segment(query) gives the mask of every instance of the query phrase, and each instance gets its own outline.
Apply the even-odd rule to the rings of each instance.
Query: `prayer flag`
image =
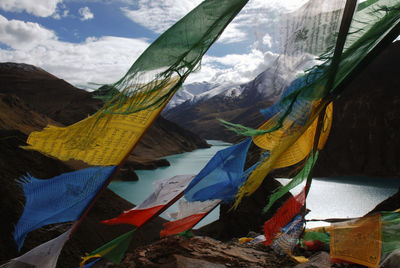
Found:
[[[88,264],[86,264],[82,267],[84,268],[88,268],[92,267],[95,263],[101,260],[103,258],[98,258],[92,262]]]
[[[20,250],[28,233],[45,225],[51,224],[78,220],[81,215],[94,197],[102,187],[104,183],[113,172],[116,166],[110,166],[108,167],[93,167],[63,174],[49,179],[37,179],[29,175],[19,180],[21,184],[25,195],[26,201],[23,213],[15,227],[14,234],[14,238]]]
[[[211,211],[222,201],[220,200],[211,200],[202,202],[198,201],[192,202],[188,202],[182,198],[179,203],[179,212],[170,215],[175,221],[168,222],[164,224],[164,229],[160,233],[161,237],[174,235],[185,231],[192,228]]]
[[[395,38],[399,34],[400,14],[400,4],[395,0],[373,1],[366,1],[357,10],[355,1],[326,1],[322,2],[311,0],[294,12],[283,15],[281,23],[282,27],[282,49],[281,54],[274,66],[276,73],[284,77],[285,82],[281,83],[282,88],[288,88],[288,92],[282,98],[273,108],[264,113],[268,121],[256,130],[253,140],[256,145],[266,150],[269,154],[250,175],[237,194],[234,206],[237,207],[243,197],[250,195],[259,187],[269,172],[278,167],[286,166],[307,155],[308,150],[296,150],[296,156],[289,154],[291,146],[299,147],[300,142],[296,143],[299,139],[305,138],[306,133],[314,121],[330,102],[339,96],[344,84],[352,78],[356,70],[362,68],[363,62],[380,49],[382,44],[390,42],[389,38]],[[235,132],[240,133],[242,129],[249,134],[252,130],[238,126]],[[321,145],[327,141],[323,131],[321,135]],[[296,72],[299,68],[305,70],[303,74]],[[291,73],[298,73],[302,78],[297,77]],[[329,128],[329,124],[325,124],[324,129]]]
[[[275,252],[281,255],[285,254],[292,255],[293,249],[297,244],[300,236],[303,232],[303,228],[305,224],[305,220],[303,219],[302,215],[297,215],[294,220],[284,227],[283,227],[281,231],[274,240],[271,246]]]
[[[243,173],[247,152],[252,140],[249,138],[239,143],[231,146],[225,149],[218,151],[207,164],[192,181],[187,188],[184,195],[185,199],[190,202],[218,199],[225,201],[229,201],[233,199],[239,188],[246,178]]]
[[[381,214],[376,214],[371,216],[361,218],[356,220],[333,224],[329,230],[331,236],[330,243],[330,252],[331,258],[343,260],[371,267],[378,267],[381,256],[382,234],[382,229]]]
[[[305,188],[299,194],[288,199],[278,210],[272,218],[265,222],[264,227],[264,233],[266,240],[264,243],[267,246],[271,244],[279,230],[288,224],[295,216],[299,214],[301,209],[305,203]]]
[[[280,156],[274,164],[272,168],[276,169],[290,166],[296,164],[303,160],[311,153],[314,143],[314,137],[316,136],[316,132],[318,123],[318,118],[315,118],[313,122],[305,132],[284,152]],[[329,135],[332,123],[333,105],[332,102],[327,106],[324,118],[323,125],[319,139],[318,146],[318,150],[322,150],[326,143]],[[263,148],[266,149],[273,149],[271,148]]]
[[[82,258],[83,260],[79,266],[84,267],[85,262],[93,258],[104,258],[111,261],[115,264],[119,264],[123,258],[133,236],[135,229],[124,234],[109,242]]]
[[[153,184],[154,191],[148,198],[135,208],[128,210],[124,211],[122,214],[115,218],[103,221],[102,223],[111,225],[122,224],[131,224],[137,227],[142,226],[145,222],[151,218],[161,210],[169,207],[178,196],[183,193],[184,190],[190,182],[193,179],[194,175],[179,175],[171,178],[157,181]]]
[[[57,263],[58,258],[63,247],[69,238],[72,228],[72,226],[69,230],[57,237],[49,241],[34,248],[21,256],[11,260],[11,261],[1,266],[1,268],[17,268],[24,267],[47,268],[55,268]]]
[[[283,196],[290,191],[290,190],[299,185],[307,178],[313,168],[318,157],[318,150],[314,156],[311,152],[311,154],[305,165],[301,171],[293,178],[291,180],[289,183],[276,189],[269,197],[269,201],[268,203],[262,211],[267,212],[277,200]]]
[[[179,233],[191,228],[194,226],[222,201],[228,201],[233,199],[237,192],[240,186],[246,178],[244,170],[244,166],[248,149],[251,143],[251,138],[217,152],[207,164],[191,182],[184,192],[184,197],[179,203],[179,211],[174,215],[175,221],[164,223],[165,229],[161,231],[160,236],[167,236]]]

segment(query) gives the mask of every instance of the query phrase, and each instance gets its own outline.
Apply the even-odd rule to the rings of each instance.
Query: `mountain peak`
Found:
[[[20,73],[26,73],[35,74],[43,76],[48,76],[52,78],[58,79],[57,77],[51,74],[39,67],[32,65],[24,63],[5,62],[0,64],[0,71],[3,73],[13,74]]]

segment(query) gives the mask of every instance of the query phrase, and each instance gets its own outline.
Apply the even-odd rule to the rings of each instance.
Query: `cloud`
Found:
[[[61,4],[58,5],[56,11],[52,16],[54,19],[59,19],[67,17],[69,15],[69,11],[66,5],[61,3]]]
[[[218,40],[218,42],[227,44],[230,43],[236,43],[244,41],[247,37],[247,33],[241,29],[241,27],[239,23],[235,22],[231,22],[226,28]]]
[[[11,20],[9,21],[0,15],[0,34],[4,43],[8,45],[11,49],[0,49],[0,61],[18,62],[32,64],[38,66],[55,75],[75,85],[85,86],[88,82],[103,83],[111,83],[122,77],[139,55],[148,47],[149,43],[142,39],[123,38],[110,36],[106,36],[99,38],[87,38],[83,43],[71,43],[59,41],[53,32],[35,23]]]
[[[126,7],[121,9],[126,16],[133,21],[157,33],[162,33],[203,1],[201,0],[162,0],[154,1],[142,0],[138,0],[138,8],[133,10]]]
[[[80,8],[78,11],[81,16],[82,16],[81,19],[82,21],[89,20],[94,18],[94,14],[90,11],[89,7],[85,6],[87,7]]]
[[[149,43],[142,39],[123,38],[108,36],[97,38],[89,38],[84,42],[78,44],[59,41],[55,33],[36,23],[12,20],[8,21],[5,17],[0,16],[0,34],[4,43],[13,49],[0,50],[0,61],[24,62],[36,65],[75,85],[84,85],[88,82],[107,83],[113,82],[122,76],[128,69],[137,57],[148,47]],[[245,47],[246,53],[238,54],[231,51],[226,51],[227,55],[220,57],[206,55],[203,60],[201,70],[189,76],[188,83],[193,82],[210,81],[223,84],[244,83],[249,81],[266,69],[276,56],[273,48],[276,34],[266,31],[266,26],[275,21],[279,10],[275,7],[266,7],[264,0],[253,0],[237,17],[227,28],[220,38],[218,42],[227,43],[247,42]],[[124,13],[133,20],[154,31],[161,32],[166,29],[197,5],[201,0],[168,0],[150,1],[138,0],[137,9],[131,10],[127,8],[123,9]],[[58,14],[67,9],[60,4]]]
[[[262,32],[261,37],[265,36],[265,30],[270,22],[275,20],[278,12],[286,11],[290,11],[304,4],[307,0],[289,0],[285,1],[275,0],[270,1],[258,0],[249,1],[249,2],[232,22],[228,26],[222,34],[218,41],[220,43],[237,43],[249,40],[249,37],[254,38],[257,32]],[[203,1],[199,0],[161,0],[155,1],[139,0],[135,9],[125,7],[121,9],[126,16],[133,21],[157,33],[162,33]]]
[[[242,54],[229,54],[222,57],[208,56],[204,56],[200,70],[192,74],[188,77],[187,83],[207,81],[211,81],[218,84],[240,84],[248,82],[253,79],[259,74],[270,66],[274,62],[278,55],[271,52],[264,53],[258,50],[254,49],[250,53]]]
[[[18,20],[8,20],[3,16],[0,15],[0,30],[1,42],[15,49],[29,49],[50,40],[58,40],[54,32],[43,27],[36,23],[29,22],[25,22]]]
[[[6,11],[15,12],[22,12],[24,11],[39,17],[48,17],[54,14],[56,10],[58,3],[60,3],[64,0],[7,0],[0,0],[0,8]]]

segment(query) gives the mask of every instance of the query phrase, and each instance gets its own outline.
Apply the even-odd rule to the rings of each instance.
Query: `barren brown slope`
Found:
[[[83,90],[74,87],[65,81],[56,77],[40,68],[27,64],[5,63],[0,63],[0,93],[10,95],[16,95],[33,109],[42,114],[46,115],[56,121],[65,125],[69,125],[78,121],[97,111],[102,105],[101,101],[92,98],[91,94]]]

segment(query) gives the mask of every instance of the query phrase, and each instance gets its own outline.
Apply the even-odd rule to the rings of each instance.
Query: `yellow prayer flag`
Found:
[[[343,260],[371,267],[378,267],[381,256],[382,235],[381,222],[381,214],[377,214],[353,221],[349,221],[341,223],[333,224],[330,233],[331,237],[330,248],[330,254],[332,258]]]
[[[261,184],[268,173],[276,168],[276,164],[279,159],[303,134],[307,130],[314,120],[325,106],[326,102],[319,100],[317,100],[310,103],[306,103],[295,112],[300,113],[311,110],[308,115],[308,121],[303,124],[299,124],[294,120],[287,117],[280,128],[276,130],[266,134],[253,137],[253,142],[259,147],[270,151],[270,156],[263,160],[250,175],[243,185],[239,190],[235,200],[234,207],[238,206],[244,196],[248,196],[255,192]],[[281,115],[279,113],[273,117],[262,125],[259,129],[264,130],[270,129],[276,125]]]
[[[122,114],[128,107],[131,102],[128,97],[126,104],[121,106],[111,113],[104,113],[104,107],[94,115],[67,127],[48,126],[43,130],[39,132],[32,132],[28,138],[27,143],[30,144],[24,148],[34,150],[57,158],[64,161],[71,159],[81,160],[90,165],[99,165],[103,166],[114,165],[118,165],[133,148],[147,129],[160,113],[167,102],[160,106],[155,108],[150,108],[138,112],[127,114]],[[179,79],[170,79],[160,91],[166,91],[173,87]],[[137,95],[131,98],[141,98],[142,96]]]
[[[318,123],[318,118],[316,118],[312,124],[293,145],[288,148],[279,158],[274,165],[274,169],[286,167],[296,164],[305,159],[310,153],[313,147],[314,141],[315,136]],[[321,150],[325,145],[328,138],[332,123],[333,103],[331,103],[327,106],[324,118],[323,127],[319,138],[318,149]]]

